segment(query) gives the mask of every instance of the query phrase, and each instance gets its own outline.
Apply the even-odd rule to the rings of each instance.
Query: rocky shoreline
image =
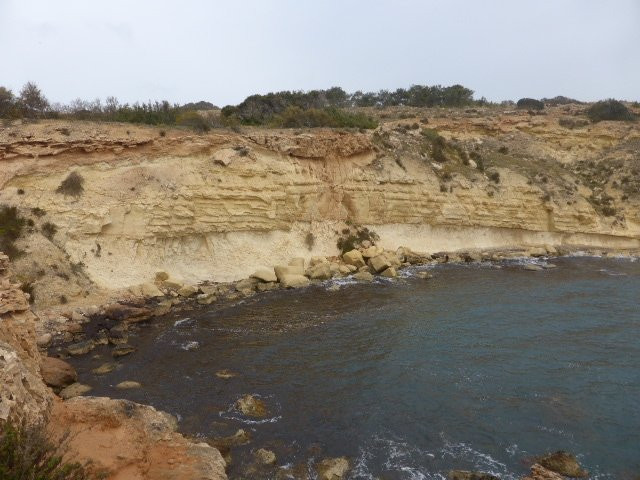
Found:
[[[129,290],[122,299],[99,306],[94,305],[80,306],[72,310],[56,310],[38,312],[41,320],[37,327],[37,344],[43,350],[61,357],[85,355],[99,345],[111,345],[113,358],[124,357],[135,350],[127,343],[129,331],[136,329],[136,325],[172,313],[202,308],[222,307],[253,296],[276,290],[300,288],[338,278],[349,278],[361,282],[371,282],[377,277],[393,279],[404,269],[414,266],[431,266],[443,264],[465,264],[494,263],[516,259],[531,259],[521,265],[524,270],[537,271],[555,267],[551,262],[535,263],[535,259],[579,255],[640,257],[640,252],[596,249],[560,249],[552,246],[486,250],[474,250],[428,254],[415,252],[402,246],[394,251],[384,249],[366,240],[361,245],[339,256],[328,257],[294,258],[286,265],[259,268],[250,277],[234,282],[208,282],[189,284],[173,278],[170,273],[163,271],[157,272],[154,283],[144,284]],[[422,278],[430,278],[428,272],[421,272]]]

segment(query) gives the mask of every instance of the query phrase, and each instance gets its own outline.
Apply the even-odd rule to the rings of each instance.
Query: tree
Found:
[[[33,118],[43,113],[49,104],[39,88],[34,82],[27,82],[23,87],[20,93],[19,100],[20,105],[24,112],[25,116]]]
[[[7,117],[12,109],[14,102],[14,97],[12,92],[8,89],[0,86],[0,117]]]

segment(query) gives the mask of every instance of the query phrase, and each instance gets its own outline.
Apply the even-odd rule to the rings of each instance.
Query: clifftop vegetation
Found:
[[[237,105],[228,105],[220,110],[211,103],[205,101],[193,102],[182,105],[165,101],[121,103],[114,97],[109,97],[103,102],[99,99],[91,101],[77,99],[65,105],[50,103],[35,83],[27,82],[17,95],[5,87],[0,87],[0,117],[6,122],[12,119],[26,119],[55,118],[156,125],[181,126],[201,133],[213,128],[227,127],[235,128],[241,125],[283,128],[310,128],[315,127],[371,129],[378,126],[377,120],[361,112],[352,112],[355,107],[417,107],[422,108],[445,107],[452,108],[491,105],[486,99],[474,99],[472,90],[461,85],[443,86],[414,85],[408,88],[370,92],[357,91],[350,94],[338,86],[323,90],[271,92],[263,95],[251,95]],[[632,120],[637,117],[627,106],[616,100],[606,100],[592,105],[586,112],[593,123],[603,120]],[[517,103],[517,108],[540,112],[546,105],[555,106],[581,102],[563,96],[547,99],[522,98]],[[502,102],[503,106],[513,106],[514,102]]]

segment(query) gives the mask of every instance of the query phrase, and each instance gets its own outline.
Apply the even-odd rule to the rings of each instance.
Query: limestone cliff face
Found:
[[[58,230],[52,241],[74,261],[83,263],[90,278],[103,286],[120,287],[149,281],[159,269],[190,281],[206,279],[229,280],[245,277],[259,265],[272,265],[296,255],[336,254],[336,235],[346,221],[369,226],[380,234],[383,246],[405,245],[427,252],[443,250],[549,244],[576,246],[585,245],[623,249],[640,247],[640,216],[637,197],[616,193],[606,181],[601,185],[617,207],[615,215],[604,216],[592,200],[595,188],[578,175],[573,167],[582,160],[603,161],[613,156],[622,162],[639,162],[638,152],[626,146],[640,137],[640,131],[636,125],[597,125],[586,131],[564,130],[557,125],[559,112],[546,118],[489,113],[482,117],[451,114],[430,120],[429,127],[467,151],[479,151],[491,159],[489,171],[498,173],[499,181],[475,167],[452,162],[437,165],[422,149],[420,131],[397,128],[406,122],[386,122],[375,132],[246,130],[243,134],[221,133],[196,136],[177,130],[160,137],[154,128],[68,123],[71,135],[60,135],[58,122],[15,128],[19,135],[0,137],[0,204],[17,204],[25,210],[42,208]],[[72,170],[84,177],[84,192],[76,197],[55,192],[59,185]],[[510,154],[492,154],[499,149]]]
[[[40,376],[40,358],[35,339],[35,315],[30,311],[26,295],[20,290],[18,285],[10,282],[6,276],[8,265],[8,258],[0,251],[0,424],[6,421],[18,423],[24,421],[31,423],[41,422],[47,418],[53,395],[51,391],[44,385]]]

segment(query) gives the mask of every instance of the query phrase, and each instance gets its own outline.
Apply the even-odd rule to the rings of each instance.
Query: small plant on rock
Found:
[[[14,242],[21,237],[25,223],[25,219],[20,216],[16,207],[2,206],[4,207],[0,207],[0,251],[3,251],[11,259],[18,258],[23,252],[15,246]]]
[[[83,193],[84,189],[83,185],[84,179],[81,175],[74,171],[69,174],[61,183],[56,190],[56,193],[64,194],[66,196],[70,196],[79,197]]]
[[[64,440],[56,444],[47,437],[43,427],[14,426],[6,423],[0,427],[0,479],[15,480],[23,479],[52,480],[86,480],[90,478],[84,466],[78,463],[68,463],[63,460],[64,453]]]
[[[50,222],[47,222],[42,225],[41,230],[42,234],[49,240],[52,241],[54,236],[57,232],[57,228],[56,225]]]

